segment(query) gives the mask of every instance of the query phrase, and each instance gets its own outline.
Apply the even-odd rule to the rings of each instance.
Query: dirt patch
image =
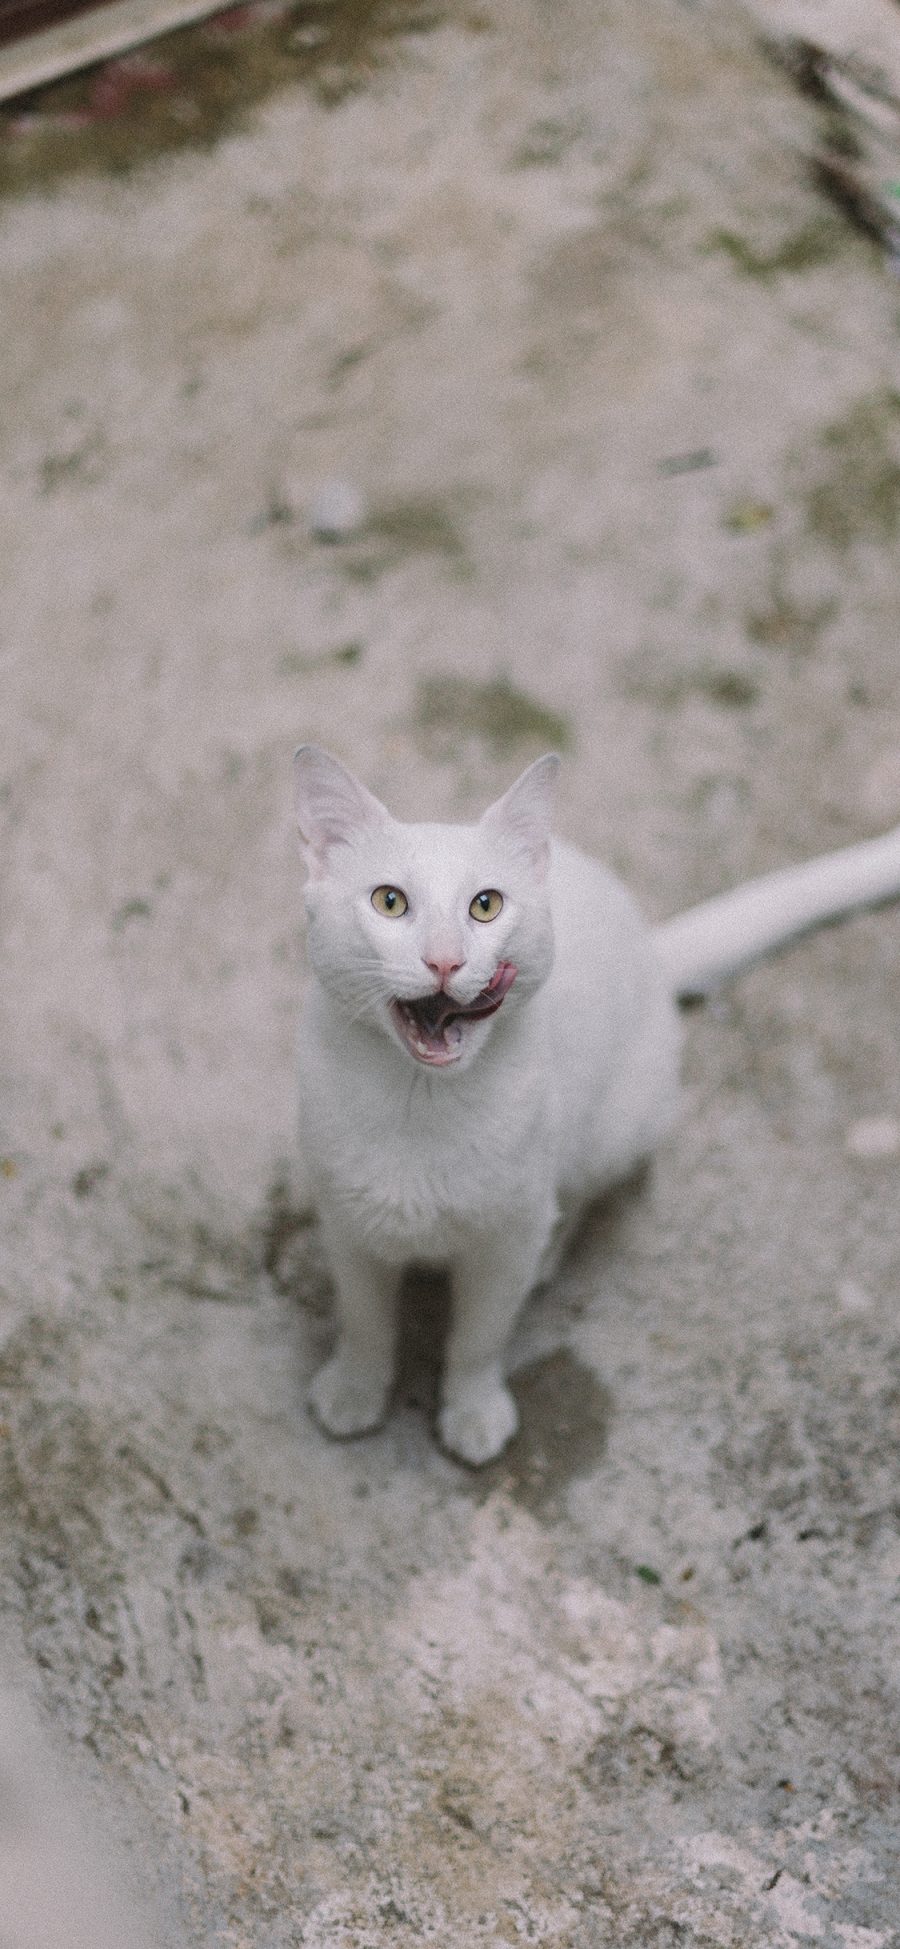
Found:
[[[269,94],[303,81],[324,104],[336,105],[368,82],[378,66],[405,35],[427,33],[438,24],[442,14],[427,0],[283,0],[250,0],[203,23],[159,38],[145,48],[16,99],[0,111],[0,195],[49,185],[77,172],[126,176],[150,158],[191,148],[207,149],[225,135],[247,125],[254,110]]]

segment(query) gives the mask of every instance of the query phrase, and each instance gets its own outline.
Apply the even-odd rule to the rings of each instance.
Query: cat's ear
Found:
[[[527,860],[538,879],[543,879],[548,865],[551,830],[560,760],[555,753],[547,753],[528,767],[501,798],[488,808],[480,823],[489,833],[513,845]]]
[[[322,749],[313,745],[302,745],[295,753],[293,767],[295,811],[307,866],[312,877],[319,877],[325,870],[329,851],[333,846],[351,844],[357,836],[389,821],[390,816],[380,802],[341,764]]]

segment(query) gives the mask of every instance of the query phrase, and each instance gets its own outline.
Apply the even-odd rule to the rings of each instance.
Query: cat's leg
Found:
[[[583,1198],[567,1200],[561,1198],[559,1214],[542,1253],[535,1284],[543,1285],[553,1280],[576,1237],[585,1214],[585,1204]]]
[[[323,1215],[323,1232],[330,1268],[334,1281],[339,1332],[335,1351],[313,1379],[308,1400],[319,1423],[333,1437],[361,1435],[377,1427],[385,1417],[395,1369],[396,1302],[400,1279],[400,1269],[386,1265],[348,1239]]]
[[[513,1219],[508,1234],[483,1240],[456,1260],[454,1271],[454,1308],[445,1361],[438,1426],[440,1441],[449,1452],[470,1465],[479,1466],[501,1453],[518,1427],[518,1410],[504,1378],[503,1356],[507,1340],[527,1294],[536,1283],[553,1222],[549,1213],[544,1224]]]

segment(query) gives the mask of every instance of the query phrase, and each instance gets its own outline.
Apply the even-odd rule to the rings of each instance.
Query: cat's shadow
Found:
[[[460,1468],[460,1480],[479,1501],[500,1489],[537,1516],[552,1517],[558,1509],[569,1486],[598,1467],[606,1451],[612,1412],[611,1392],[570,1347],[560,1344],[513,1364],[508,1378],[520,1412],[520,1430],[498,1460],[476,1470]],[[448,1279],[424,1267],[413,1267],[405,1277],[400,1297],[397,1407],[422,1413],[433,1428],[436,1424],[441,1366],[450,1315],[450,1291]],[[573,1269],[584,1256],[610,1249],[649,1173],[643,1166],[626,1182],[588,1209],[566,1253],[561,1272]],[[530,1296],[518,1337],[527,1344],[529,1324],[553,1306],[555,1279]]]
[[[522,1358],[513,1364],[509,1380],[520,1411],[520,1430],[500,1458],[475,1471],[458,1464],[459,1486],[480,1501],[500,1490],[538,1516],[552,1518],[571,1483],[592,1472],[604,1458],[613,1408],[609,1390],[563,1341],[565,1329],[561,1318],[553,1346],[529,1356],[528,1339],[546,1340],[544,1323],[554,1307],[557,1284],[553,1280],[529,1299],[518,1335]],[[440,1372],[450,1317],[450,1283],[442,1274],[418,1265],[406,1273],[401,1291],[398,1322],[398,1371],[393,1417],[420,1416],[432,1429],[436,1426]],[[298,1301],[313,1325],[319,1358],[326,1354],[330,1333],[327,1272],[321,1257],[316,1225],[311,1211],[292,1211],[288,1200],[276,1193],[270,1205],[265,1232],[264,1263],[278,1290]],[[562,1276],[613,1243],[646,1173],[640,1173],[590,1209],[565,1255]],[[390,1439],[391,1421],[377,1439]]]
[[[611,1415],[611,1398],[607,1389],[569,1347],[559,1345],[513,1368],[508,1378],[520,1412],[520,1429],[506,1450],[493,1462],[474,1470],[458,1464],[460,1486],[480,1502],[500,1490],[538,1517],[550,1518],[558,1511],[569,1484],[592,1471],[604,1457]],[[400,1312],[400,1351],[396,1408],[423,1414],[431,1428],[436,1426],[440,1367],[449,1319],[450,1299],[448,1282],[438,1274],[414,1267],[404,1280]],[[540,1305],[539,1296],[529,1304]]]

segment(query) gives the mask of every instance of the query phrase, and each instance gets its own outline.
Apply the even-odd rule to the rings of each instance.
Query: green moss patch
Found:
[[[457,563],[464,559],[466,552],[464,539],[453,516],[439,499],[422,495],[399,500],[376,510],[367,522],[367,533],[387,543],[393,556],[406,556],[420,554],[435,554]]]
[[[821,436],[821,450],[826,468],[821,478],[806,494],[808,520],[814,532],[837,548],[846,548],[858,539],[894,540],[900,528],[900,392],[888,387],[857,402],[844,416],[825,427]]]
[[[701,666],[685,669],[670,669],[655,656],[647,655],[633,661],[625,674],[626,693],[649,700],[660,709],[678,710],[693,697],[701,696],[726,709],[744,709],[753,705],[759,698],[759,684],[743,670],[727,667]]]
[[[846,231],[836,218],[823,216],[787,234],[768,248],[753,243],[732,230],[721,228],[714,231],[708,239],[707,250],[725,254],[743,275],[764,282],[783,274],[801,273],[832,261],[845,245]]]
[[[496,757],[514,753],[524,746],[535,744],[545,748],[566,749],[573,740],[567,719],[517,688],[504,676],[480,684],[453,675],[425,677],[418,685],[415,713],[416,730],[430,743],[453,747],[461,741],[478,737]]]
[[[436,558],[450,570],[456,580],[470,580],[474,572],[465,536],[452,495],[447,501],[423,494],[404,497],[375,507],[355,534],[333,545],[335,565],[350,582],[371,584],[406,561],[422,556]]]
[[[832,621],[837,611],[837,603],[831,599],[805,604],[794,602],[784,594],[773,595],[767,606],[749,611],[746,622],[747,633],[752,641],[766,647],[804,654],[814,649],[823,628]]]

